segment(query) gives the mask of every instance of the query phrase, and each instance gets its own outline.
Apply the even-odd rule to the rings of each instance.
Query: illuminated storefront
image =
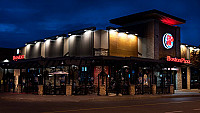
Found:
[[[190,61],[192,65],[183,66],[182,69],[183,69],[182,74],[183,75],[182,78],[182,82],[186,84],[184,85],[183,83],[184,89],[200,89],[200,72],[199,68],[200,70],[199,64],[200,60],[199,59],[200,51],[199,47],[186,44],[181,44],[181,56],[182,58],[190,60]]]
[[[10,66],[1,65],[3,69],[11,68],[16,70],[14,81],[16,81],[14,91],[31,93],[32,92],[47,94],[64,94],[68,95],[75,94],[89,94],[94,93],[100,95],[120,94],[124,95],[129,94],[133,95],[138,94],[173,93],[172,87],[178,90],[182,89],[182,73],[181,67],[191,65],[189,59],[182,57],[180,45],[180,28],[174,25],[184,24],[185,20],[167,14],[156,10],[151,10],[144,12],[135,14],[110,20],[111,24],[116,24],[122,26],[118,28],[108,27],[104,30],[98,30],[94,27],[79,30],[60,35],[49,37],[47,38],[26,43],[26,46],[21,48],[16,49],[17,53],[13,58],[14,61],[7,63]]]

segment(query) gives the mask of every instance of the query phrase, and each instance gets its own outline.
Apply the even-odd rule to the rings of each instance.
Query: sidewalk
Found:
[[[114,101],[127,100],[144,99],[164,98],[173,98],[190,97],[200,97],[200,93],[196,92],[177,92],[177,90],[175,94],[167,94],[161,95],[163,94],[152,95],[148,94],[142,95],[138,95],[130,96],[132,95],[114,96],[106,96],[88,95],[71,96],[59,95],[42,95],[24,94],[20,94],[4,93],[0,93],[0,100],[18,101],[31,102],[37,101],[44,102],[72,102],[89,101]]]

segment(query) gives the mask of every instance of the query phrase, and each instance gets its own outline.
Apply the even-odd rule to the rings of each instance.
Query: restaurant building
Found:
[[[155,94],[172,93],[176,90],[186,89],[190,89],[190,84],[191,72],[190,67],[192,64],[188,55],[182,55],[182,50],[180,40],[180,29],[177,25],[185,23],[185,20],[165,13],[157,10],[151,10],[126,16],[110,20],[112,24],[121,25],[118,28],[108,27],[104,30],[98,30],[94,27],[87,28],[67,33],[67,34],[58,35],[26,43],[24,47],[16,49],[17,53],[13,57],[13,61],[1,64],[1,66],[4,70],[9,69],[14,69],[13,73],[4,73],[4,76],[14,76],[12,77],[5,77],[3,84],[5,86],[3,91],[11,91],[20,93],[51,94],[64,94],[68,95],[91,94],[105,95],[118,94],[126,95],[145,94]],[[8,79],[12,79],[13,83],[11,84]]]

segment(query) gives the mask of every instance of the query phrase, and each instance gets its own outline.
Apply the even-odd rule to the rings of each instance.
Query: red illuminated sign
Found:
[[[173,47],[174,40],[173,36],[169,33],[165,33],[163,37],[163,44],[166,49],[169,49]]]
[[[190,64],[190,60],[186,60],[185,58],[177,59],[179,58],[171,58],[171,56],[167,56],[167,61],[178,62],[183,63]]]
[[[19,59],[25,59],[25,55],[20,55],[18,56],[13,56],[13,60],[16,61]]]
[[[163,16],[163,17],[160,18],[161,22],[165,24],[173,26],[174,25],[182,24],[183,23],[176,20],[172,19],[168,17]]]

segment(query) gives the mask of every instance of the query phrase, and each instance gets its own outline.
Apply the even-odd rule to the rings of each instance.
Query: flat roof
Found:
[[[174,25],[183,24],[187,21],[186,20],[176,17],[160,11],[155,9],[147,11],[134,14],[133,14],[126,16],[121,17],[109,20],[110,22],[110,23],[118,25],[122,25],[122,26],[127,24],[143,20],[152,19],[157,19],[164,23],[170,25]]]

